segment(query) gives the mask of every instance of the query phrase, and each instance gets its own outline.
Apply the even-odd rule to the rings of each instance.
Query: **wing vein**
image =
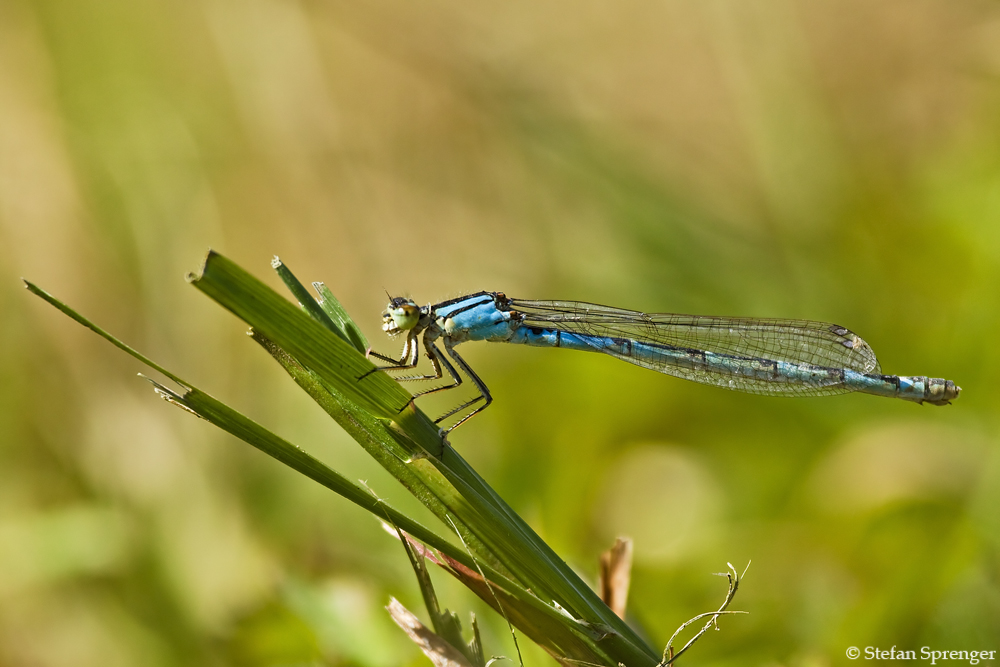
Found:
[[[516,300],[511,300],[511,307],[521,313],[526,326],[557,329],[579,335],[596,350],[640,366],[687,379],[752,393],[812,395],[848,391],[832,374],[827,380],[801,381],[776,375],[764,379],[759,371],[752,377],[743,373],[750,365],[777,362],[836,370],[847,369],[862,373],[879,373],[879,365],[875,354],[865,341],[848,329],[836,324],[804,320],[701,316],[633,311],[582,302]],[[678,364],[678,355],[667,350],[702,351],[734,359],[734,367],[746,367],[739,370],[714,368],[704,364]],[[619,346],[607,344],[607,339],[626,339],[657,348],[665,348],[662,354],[648,350],[644,357],[624,353]]]

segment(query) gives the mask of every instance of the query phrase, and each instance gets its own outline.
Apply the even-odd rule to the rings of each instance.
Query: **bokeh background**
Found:
[[[303,281],[324,280],[381,349],[395,350],[379,329],[386,290],[427,303],[486,288],[525,298],[579,299],[641,310],[818,319],[848,325],[872,343],[887,373],[945,376],[965,388],[957,404],[941,409],[864,396],[793,399],[748,396],[687,383],[595,355],[480,344],[463,352],[495,392],[495,405],[455,433],[453,443],[586,579],[595,580],[598,555],[620,534],[636,540],[631,617],[657,647],[688,617],[715,607],[724,594],[724,563],[753,564],[734,606],[752,615],[728,618],[694,650],[691,665],[847,665],[846,647],[1000,649],[1000,94],[1000,5],[982,0],[553,2],[235,0],[3,0],[0,14],[0,666],[349,665],[380,667],[428,664],[382,611],[391,594],[422,614],[419,593],[403,553],[370,516],[229,437],[156,399],[133,361],[22,290],[20,275],[33,280],[168,367],[420,517],[426,515],[245,337],[243,325],[183,282],[211,246],[280,288],[267,263],[277,253]],[[480,616],[488,654],[516,655],[503,622],[452,582],[435,574],[444,606]],[[526,665],[555,664],[522,640]]]

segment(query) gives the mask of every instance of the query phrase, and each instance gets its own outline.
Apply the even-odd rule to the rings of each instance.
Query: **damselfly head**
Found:
[[[383,330],[391,334],[412,329],[417,326],[420,318],[420,308],[410,299],[401,297],[391,298],[383,317]]]

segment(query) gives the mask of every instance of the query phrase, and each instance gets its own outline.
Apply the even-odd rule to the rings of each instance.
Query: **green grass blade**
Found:
[[[85,327],[93,331],[147,366],[154,369],[181,386],[189,386],[182,380],[115,337],[48,293],[29,281],[22,279],[28,290]]]
[[[452,448],[428,433],[434,424],[410,401],[401,413],[391,414],[410,394],[384,373],[372,373],[359,383],[357,379],[375,367],[355,349],[232,262],[211,252],[200,275],[190,279],[198,288],[243,319],[296,361],[285,369],[388,470],[416,494],[443,521],[452,521],[476,559],[510,576],[547,603],[556,603],[577,619],[600,631],[609,653],[621,656],[628,665],[656,664],[658,654],[645,644],[558,555],[554,553]],[[418,449],[408,443],[418,443],[430,456],[423,460],[412,460]],[[380,429],[365,423],[366,413],[382,419]],[[291,371],[296,367],[305,369],[306,374]],[[431,440],[439,446],[435,452]]]
[[[348,315],[331,291],[321,282],[312,282],[313,286],[320,298],[319,305],[345,332],[352,343],[359,352],[364,353],[368,350],[368,342],[359,328]]]
[[[273,257],[271,264],[281,279],[299,302],[301,307],[315,320],[340,337],[343,341],[353,345],[347,334],[316,301],[308,291],[297,279],[290,270],[278,257]]]
[[[658,658],[534,532],[439,435],[435,426],[414,404],[408,392],[384,373],[369,373],[375,367],[359,352],[359,348],[330,329],[321,316],[308,314],[220,255],[211,252],[200,275],[189,278],[198,288],[253,326],[254,338],[268,349],[295,381],[427,507],[462,538],[462,548],[453,545],[412,520],[398,514],[315,459],[173,375],[34,286],[29,289],[136,358],[189,390],[180,394],[160,386],[161,394],[366,508],[430,545],[467,586],[496,608],[500,608],[516,626],[555,655],[582,662],[639,667],[656,665]],[[304,289],[289,271],[285,276],[299,295]],[[351,319],[340,309],[338,314],[347,332]],[[336,303],[319,291],[325,304]],[[326,308],[323,312],[338,324]]]
[[[482,662],[476,662],[474,658],[475,654],[469,651],[469,647],[463,640],[460,621],[457,614],[448,610],[442,611],[438,602],[437,595],[428,571],[423,553],[418,554],[412,547],[410,538],[396,526],[394,526],[398,536],[416,577],[434,632],[454,648],[465,655],[473,667],[484,667]]]
[[[161,396],[210,422],[374,514],[379,518],[396,525],[409,534],[471,567],[474,563],[467,554],[417,522],[393,509],[361,487],[351,482],[315,458],[157,364],[34,284],[24,280],[29,290],[77,322],[93,331],[147,366],[159,372],[184,388],[184,393],[178,393],[148,378]],[[493,572],[499,579],[503,578],[499,573]]]
[[[490,544],[505,542],[495,534],[506,527],[507,546],[503,546],[504,553],[522,548],[521,559],[530,551],[522,535],[508,523],[497,522],[496,516],[482,515],[474,508],[478,493],[458,479],[466,496],[458,492],[434,466],[441,463],[435,459],[406,460],[406,451],[395,441],[396,431],[348,401],[334,388],[325,385],[320,378],[260,334],[254,331],[254,338],[269,351],[298,384],[381,464],[446,524],[457,530],[494,590],[503,590],[502,603],[524,609],[514,614],[526,624],[517,627],[541,645],[554,650],[560,647],[573,647],[567,657],[598,664],[616,664],[621,661],[627,664],[654,665],[657,659],[624,639],[613,630],[599,624],[585,625],[569,619],[554,606],[543,601],[545,587],[541,582],[534,588],[527,586],[521,578],[509,573],[507,562],[520,562],[517,558],[497,559]],[[497,600],[474,566],[470,568],[466,559],[459,563],[465,568],[448,570],[467,586],[470,581],[463,573],[471,573],[475,580],[469,588],[496,609]],[[455,462],[460,458],[452,449],[446,448],[446,461]],[[541,577],[557,578],[559,573],[541,568]],[[489,545],[480,538],[484,535],[489,538]]]
[[[463,518],[474,514],[466,501],[433,468],[426,459],[413,458],[417,451],[409,445],[409,441],[389,425],[346,399],[342,393],[322,380],[316,373],[304,367],[289,354],[255,330],[252,337],[267,350],[299,386],[342,427],[380,464],[451,530],[454,524],[467,545],[490,566],[504,572],[506,577],[510,574],[468,526]]]
[[[525,588],[483,562],[474,560],[467,552],[443,539],[425,527],[382,502],[366,490],[350,482],[321,462],[152,361],[35,285],[27,283],[31,291],[82,325],[94,331],[147,366],[160,372],[184,388],[184,393],[178,393],[150,379],[158,393],[172,403],[210,422],[369,511],[380,519],[398,527],[427,546],[421,546],[420,550],[433,549],[439,563],[448,563],[451,572],[482,572],[491,583],[493,591],[500,591],[510,607],[524,607],[528,610],[519,612],[518,617],[530,618],[536,616],[550,619],[540,625],[549,628],[541,635],[533,628],[521,628],[542,645],[553,651],[564,645],[580,645],[581,660],[594,663],[613,664],[615,659],[589,644],[590,638],[571,624],[565,624],[559,610],[545,604]],[[393,437],[383,421],[375,418],[340,397],[340,406],[362,421],[367,429],[385,428],[384,438],[391,441]],[[365,428],[348,428],[355,436]],[[480,586],[476,594],[486,594],[487,589]],[[489,602],[496,599],[492,593]]]
[[[410,438],[432,455],[439,455],[443,445],[437,426],[413,406],[411,395],[397,383],[383,373],[371,372],[375,367],[349,344],[231,261],[214,252],[209,252],[200,273],[188,276],[188,280],[196,287],[249,324],[327,382],[337,386],[347,398],[378,417],[398,422]]]
[[[634,664],[617,651],[611,634],[605,629],[576,621],[557,609],[543,603],[536,598],[525,599],[496,584],[488,573],[454,561],[445,554],[431,550],[419,544],[413,544],[413,549],[444,569],[535,642],[550,651],[556,659],[565,658],[578,663],[616,665],[620,663],[629,665]],[[644,659],[637,664],[653,665],[657,662]]]
[[[158,394],[187,409],[291,468],[317,482],[379,518],[400,528],[420,540],[441,550],[458,559],[471,562],[468,555],[422,525],[396,510],[362,487],[350,481],[314,457],[209,395],[194,387],[181,394],[151,380]]]

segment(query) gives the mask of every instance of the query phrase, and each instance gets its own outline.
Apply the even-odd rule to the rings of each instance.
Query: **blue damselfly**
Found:
[[[392,363],[379,370],[415,369],[421,343],[432,365],[434,373],[396,378],[400,381],[441,379],[446,370],[452,383],[416,393],[414,397],[457,387],[463,383],[455,365],[474,382],[479,394],[438,418],[436,424],[474,407],[447,430],[453,429],[492,403],[489,389],[454,349],[460,343],[477,340],[600,352],[642,367],[688,380],[754,394],[814,396],[854,391],[942,406],[957,398],[961,389],[949,380],[919,376],[882,375],[874,352],[865,341],[842,325],[801,320],[740,318],[646,313],[574,301],[540,301],[512,299],[499,292],[482,292],[420,307],[409,298],[392,298],[383,316],[383,328],[389,335],[405,335],[405,343],[399,359],[369,351],[370,356]],[[436,345],[440,338],[447,356]]]

